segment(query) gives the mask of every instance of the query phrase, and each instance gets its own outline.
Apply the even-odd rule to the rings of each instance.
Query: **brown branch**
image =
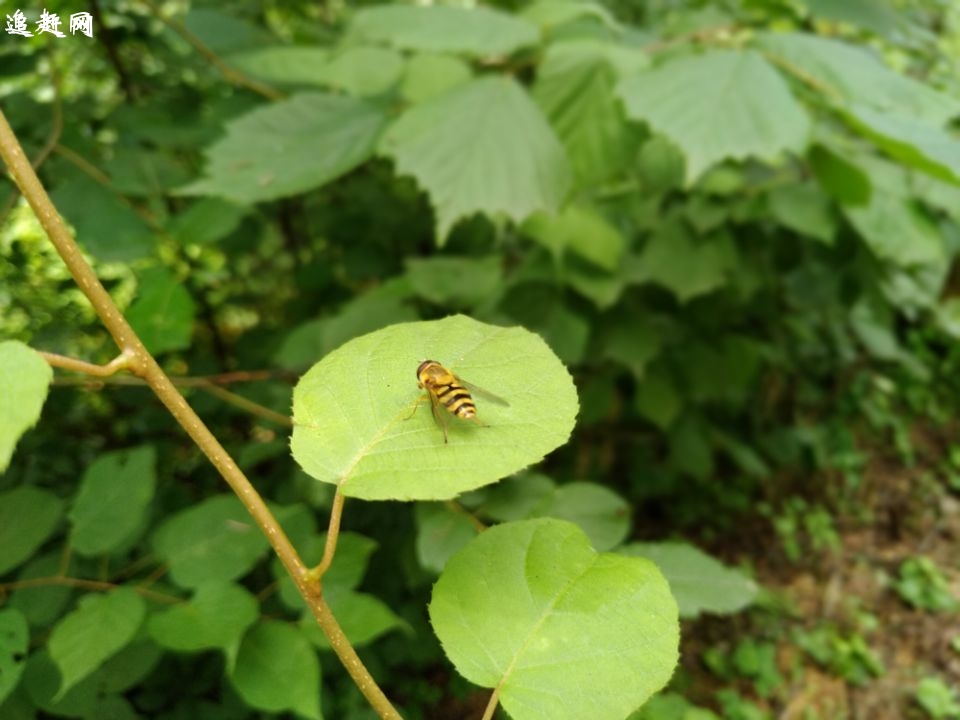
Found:
[[[360,690],[381,718],[396,720],[400,717],[359,658],[340,627],[322,596],[319,583],[310,580],[306,567],[266,504],[236,463],[189,405],[125,319],[85,259],[27,159],[4,114],[0,110],[0,153],[16,183],[27,200],[51,242],[128,361],[128,369],[145,380],[159,399],[219,472],[244,505],[265,536],[308,605],[334,651]]]
[[[53,586],[64,586],[99,591],[108,591],[127,586],[104,581],[100,581],[57,575],[51,576],[21,580],[0,584],[0,591],[15,591],[29,588]],[[143,597],[167,604],[173,604],[183,602],[182,598],[154,591],[133,585],[132,589]]]

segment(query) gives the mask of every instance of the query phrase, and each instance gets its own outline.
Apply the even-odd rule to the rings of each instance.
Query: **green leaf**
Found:
[[[217,581],[199,585],[190,601],[156,613],[149,618],[147,627],[151,636],[160,646],[179,652],[192,652],[209,649],[227,649],[237,644],[245,632],[259,617],[259,609],[257,601],[247,590],[235,584]]]
[[[897,73],[885,66],[873,51],[838,39],[799,33],[765,33],[759,37],[759,45],[779,60],[780,67],[795,74],[804,82],[817,81],[819,91],[851,104],[863,104],[899,115],[910,116],[934,125],[940,125],[960,113],[960,101],[916,80]]]
[[[622,542],[629,532],[631,520],[629,504],[615,492],[601,485],[585,482],[573,482],[557,486],[548,503],[536,509],[535,516],[557,518],[575,523],[587,536],[592,546],[599,551],[609,550]]]
[[[666,578],[679,607],[680,615],[685,618],[692,618],[704,613],[732,614],[750,605],[759,591],[756,583],[741,572],[727,567],[694,546],[684,543],[632,543],[617,550],[624,555],[648,558],[658,566]]]
[[[611,13],[600,4],[581,0],[538,0],[522,9],[521,16],[528,20],[537,24],[543,30],[549,30],[581,18],[594,18],[600,21],[611,30],[620,31],[622,27]]]
[[[837,222],[828,196],[812,182],[776,188],[769,193],[768,198],[769,208],[772,215],[780,224],[802,235],[814,238],[829,245],[833,243],[837,228]]]
[[[38,421],[53,375],[52,367],[36,352],[19,341],[0,341],[0,474],[8,468],[17,440]]]
[[[684,405],[683,400],[670,375],[665,372],[658,364],[649,369],[645,369],[644,377],[637,385],[634,399],[636,408],[640,415],[649,420],[663,430],[668,429],[680,414]]]
[[[404,57],[396,52],[385,48],[360,46],[347,48],[331,57],[321,71],[322,77],[329,86],[357,96],[374,96],[387,92],[397,85],[403,75],[404,67]]]
[[[677,609],[666,582],[651,562],[609,554],[597,554],[576,525],[546,518],[503,525],[486,530],[450,560],[433,590],[430,619],[448,657],[463,676],[479,686],[499,689],[502,706],[516,720],[549,718],[553,720],[621,720],[667,683],[677,662],[679,637]]]
[[[473,75],[470,66],[460,59],[452,56],[427,53],[419,53],[408,59],[400,90],[401,95],[412,104],[420,103],[470,79]]]
[[[152,446],[142,446],[137,448],[102,454],[85,471],[76,500],[68,515],[72,525],[70,540],[72,546],[80,555],[98,555],[120,549],[134,539],[145,524],[149,504],[154,495],[156,451]]]
[[[940,263],[945,260],[945,250],[937,227],[921,210],[910,201],[896,196],[884,190],[875,187],[868,203],[860,207],[844,207],[842,211],[870,248],[880,259],[890,261],[901,266]]]
[[[816,18],[835,23],[849,23],[881,35],[886,35],[892,40],[904,41],[907,29],[905,26],[912,14],[900,12],[886,0],[845,0],[841,3],[834,0],[805,0],[805,4]]]
[[[57,527],[63,512],[63,502],[50,492],[30,486],[22,486],[0,493],[0,576],[16,567],[29,557],[47,540]]]
[[[636,262],[635,283],[652,282],[667,288],[674,293],[681,302],[686,302],[697,296],[709,293],[725,285],[729,274],[737,267],[737,257],[733,242],[724,234],[697,241],[681,222],[668,219],[661,223],[646,244]]]
[[[629,369],[637,379],[642,379],[645,375],[647,365],[660,354],[662,347],[661,331],[650,319],[638,314],[624,315],[612,317],[610,325],[604,334],[602,345],[602,356],[620,363]]]
[[[819,184],[833,197],[845,205],[861,205],[869,201],[872,188],[870,180],[866,172],[836,149],[824,144],[818,144],[810,149],[809,158],[811,168]]]
[[[239,649],[235,663],[230,673],[231,682],[241,697],[252,707],[269,712],[293,711],[302,716],[316,720],[321,719],[320,702],[320,668],[315,652],[306,638],[294,628],[282,622],[271,620],[262,620],[245,635]]]
[[[618,268],[627,244],[626,237],[596,209],[577,203],[566,206],[559,214],[536,213],[523,224],[523,231],[551,251],[557,258],[569,251],[610,273]]]
[[[420,259],[414,258],[406,260],[406,272],[415,293],[430,302],[450,308],[473,308],[495,294],[503,282],[502,258],[497,254],[481,258],[441,256]]]
[[[478,212],[494,215],[502,213],[518,223],[538,210],[556,211],[570,188],[570,169],[563,148],[538,109],[521,86],[511,79],[489,76],[457,85],[450,90],[408,110],[388,128],[381,142],[380,151],[394,160],[398,173],[413,176],[427,192],[436,211],[438,241],[442,244],[455,222]]]
[[[61,698],[72,687],[99,667],[108,659],[130,643],[143,621],[146,611],[145,603],[139,595],[130,588],[120,588],[101,595],[89,594],[79,599],[78,608],[63,618],[53,629],[48,644],[50,656],[59,668],[62,680],[56,699]]]
[[[294,391],[294,430],[291,445],[294,458],[307,473],[320,481],[337,484],[344,495],[367,499],[445,499],[495,481],[538,461],[570,435],[578,405],[570,374],[539,337],[523,329],[486,325],[461,315],[435,321],[398,324],[353,340],[324,358],[301,378]],[[438,416],[449,424],[447,444],[414,377],[417,365],[425,358],[435,359],[457,375],[509,401],[507,408],[476,395],[479,424]]]
[[[318,93],[302,93],[251,112],[228,123],[225,137],[206,150],[208,176],[182,188],[185,194],[215,195],[244,204],[289,196],[319,187],[351,170],[369,158],[385,122],[385,116],[380,107],[366,100]]]
[[[477,494],[482,496],[482,501],[476,508],[477,515],[501,522],[506,522],[532,518],[538,508],[548,504],[556,489],[556,485],[552,479],[539,473],[531,472],[506,479],[494,486],[480,490]]]
[[[154,233],[137,212],[113,191],[84,175],[61,181],[50,195],[60,214],[74,227],[77,241],[101,262],[128,262],[150,256],[154,249]]]
[[[843,115],[854,127],[873,141],[885,152],[902,163],[938,178],[956,184],[960,184],[960,141],[951,133],[931,125],[895,115],[882,113],[862,105],[846,109]]]
[[[138,295],[126,313],[127,320],[152,354],[158,354],[189,347],[193,330],[196,307],[194,301],[181,281],[163,267],[152,267],[140,274],[138,281]]]
[[[419,316],[407,302],[413,295],[408,278],[390,281],[375,289],[357,297],[340,307],[334,315],[303,323],[289,332],[274,357],[276,363],[287,369],[302,369],[354,337],[382,328],[393,323],[415,320]]]
[[[186,209],[173,217],[168,228],[169,233],[184,245],[194,244],[199,245],[214,243],[230,235],[239,225],[246,213],[246,209],[217,198],[205,198],[193,203]]]
[[[671,139],[686,155],[686,177],[688,185],[701,176],[706,169],[725,159],[744,159],[753,157],[772,162],[779,158],[785,151],[802,152],[809,140],[810,120],[779,74],[755,51],[713,50],[697,56],[681,57],[624,80],[618,87],[629,117],[647,122],[655,131]]]
[[[443,504],[437,503],[418,503],[415,507],[415,516],[417,529],[416,542],[417,558],[422,568],[439,574],[451,557],[480,532],[476,525],[465,512],[458,512]]]
[[[565,146],[580,186],[586,187],[610,178],[630,164],[638,142],[638,131],[628,125],[622,110],[614,95],[615,73],[605,54],[609,46],[600,42],[579,40],[551,45],[539,68],[533,94]]]
[[[242,72],[269,83],[284,85],[327,85],[327,80],[324,76],[325,66],[330,55],[329,51],[323,48],[310,46],[282,46],[260,47],[225,57],[226,62]]]
[[[24,663],[27,653],[29,638],[29,631],[26,619],[18,610],[10,608],[0,609],[0,705],[7,698],[18,684],[24,669]]]
[[[350,27],[350,35],[358,38],[386,43],[401,49],[441,53],[461,53],[478,57],[507,55],[538,42],[540,33],[537,27],[515,16],[484,7],[465,8],[435,5],[418,7],[414,6],[383,5],[363,9],[356,13]]]
[[[238,499],[232,495],[218,495],[184,510],[171,517],[158,528],[154,536],[154,547],[158,557],[168,563],[172,580],[182,587],[197,587],[211,581],[230,581],[243,576],[262,558],[268,547],[267,541]]]

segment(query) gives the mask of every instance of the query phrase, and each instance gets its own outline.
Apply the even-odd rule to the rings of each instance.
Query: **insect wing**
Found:
[[[509,402],[489,391],[476,385],[466,381],[459,377],[456,379],[467,389],[478,396],[497,404],[509,407]]]

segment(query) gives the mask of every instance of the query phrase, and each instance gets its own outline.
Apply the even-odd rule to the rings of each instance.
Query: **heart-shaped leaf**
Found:
[[[448,657],[465,678],[483,687],[497,688],[502,705],[514,720],[549,718],[553,720],[622,720],[668,682],[678,658],[679,631],[677,606],[662,575],[650,561],[594,552],[582,531],[573,524],[552,518],[504,524],[485,531],[451,559],[433,590],[430,612],[431,621]]]
[[[293,402],[295,426],[291,445],[294,458],[308,474],[321,481],[337,484],[344,495],[368,499],[445,499],[498,480],[534,463],[568,439],[578,407],[576,391],[565,367],[540,337],[520,327],[506,328],[484,324],[461,315],[441,320],[398,324],[352,340],[312,367],[295,387]],[[508,407],[495,403],[475,390],[478,423],[464,421],[439,408],[434,419],[426,393],[417,387],[416,370],[423,359],[435,359],[463,380],[507,400]],[[449,442],[436,422],[446,422]]]

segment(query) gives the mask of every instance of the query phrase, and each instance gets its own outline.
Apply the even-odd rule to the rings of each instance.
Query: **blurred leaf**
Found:
[[[49,364],[36,352],[26,345],[16,341],[8,340],[0,342],[0,474],[7,469],[19,438],[38,422],[53,376],[53,371]],[[3,563],[0,559],[0,573],[3,573]]]
[[[464,8],[451,6],[412,6],[382,5],[362,9],[354,15],[349,31],[354,37],[386,43],[401,49],[416,51],[462,53],[475,56],[491,56],[506,55],[536,43],[540,37],[537,27],[515,16],[485,7]]]
[[[133,540],[145,527],[149,505],[154,495],[156,452],[152,445],[144,445],[136,448],[101,454],[86,470],[80,483],[80,489],[68,516],[71,523],[70,544],[81,555],[98,555],[118,550]]]
[[[861,168],[829,146],[818,143],[810,150],[809,159],[813,172],[821,186],[838,201],[848,206],[861,205],[869,201],[872,189],[869,177]]]
[[[714,471],[713,448],[707,433],[707,428],[703,420],[693,415],[686,415],[671,427],[668,438],[670,450],[670,462],[673,467],[698,479],[703,480],[710,476]]]
[[[568,372],[540,338],[523,329],[485,325],[462,315],[442,320],[395,325],[350,341],[310,369],[295,386],[293,403],[295,424],[291,445],[293,456],[306,472],[320,481],[337,484],[344,496],[368,499],[444,499],[495,481],[541,459],[568,438],[577,409],[576,393]],[[463,378],[508,400],[509,408],[476,398],[481,426],[450,416],[447,444],[414,377],[417,364],[425,358],[435,359]]]
[[[245,575],[266,554],[268,543],[238,499],[232,495],[219,495],[207,499],[168,518],[154,533],[153,544],[158,557],[169,564],[171,580],[183,587],[195,588],[205,583],[215,581],[230,581]]]
[[[369,158],[385,121],[382,109],[369,101],[342,96],[314,93],[300,93],[282,101],[258,108],[228,123],[225,136],[206,150],[207,163],[206,176],[182,189],[185,194],[214,195],[243,204],[289,196],[319,187],[344,174]]]
[[[420,103],[470,79],[473,75],[470,66],[462,60],[454,56],[426,53],[416,53],[407,62],[400,90],[403,97],[412,104]]]
[[[656,365],[646,371],[636,387],[634,402],[638,413],[655,424],[662,430],[667,430],[681,413],[684,403],[675,384],[669,375],[660,367]]]
[[[602,357],[618,362],[627,367],[637,379],[642,379],[649,363],[659,355],[662,344],[660,331],[650,319],[637,315],[632,317],[628,316],[614,317],[605,332],[602,343]]]
[[[539,68],[533,94],[564,144],[579,184],[586,187],[609,178],[630,164],[637,142],[638,133],[628,125],[621,109],[614,96],[615,72],[604,56],[607,46],[601,42],[581,40],[554,44],[550,46]]]
[[[697,296],[709,293],[726,284],[728,275],[737,266],[737,257],[733,243],[726,234],[698,241],[693,238],[691,233],[677,220],[668,221],[661,223],[647,242],[636,261],[635,282],[652,282],[665,287],[674,293],[681,302],[686,302]]]
[[[330,86],[356,96],[374,96],[388,91],[400,82],[404,69],[404,57],[391,49],[359,46],[345,49],[331,57],[321,72],[324,81]]]
[[[62,216],[74,227],[77,241],[101,262],[128,262],[152,255],[154,248],[153,232],[137,212],[114,192],[87,177],[83,176],[64,180],[51,192],[51,198]]]
[[[180,242],[185,245],[195,244],[202,245],[216,242],[230,235],[239,225],[246,214],[246,209],[217,198],[204,198],[193,203],[186,209],[173,217],[167,231]]]
[[[155,613],[148,619],[148,629],[152,638],[163,647],[180,652],[192,652],[210,649],[225,649],[235,646],[246,631],[259,617],[259,609],[257,601],[247,590],[235,584],[217,581],[198,585],[193,596],[189,601]]]
[[[814,15],[825,20],[850,23],[879,34],[888,35],[893,39],[899,36],[909,14],[899,12],[885,0],[846,0],[840,3],[830,0],[803,0]]]
[[[652,563],[610,554],[598,555],[578,527],[562,521],[547,519],[513,523],[488,529],[452,558],[434,587],[429,617],[448,657],[463,676],[481,687],[498,688],[503,709],[514,718],[550,718],[554,720],[620,720],[667,683],[677,662],[679,635],[676,607],[666,583]]]
[[[129,588],[119,588],[103,594],[87,594],[80,599],[77,609],[66,616],[53,628],[48,644],[50,656],[59,668],[62,680],[56,698],[62,698],[68,690],[99,667],[108,659],[130,643],[143,621],[146,611],[145,603],[137,593]]]
[[[523,224],[522,230],[550,250],[557,257],[568,251],[611,273],[618,268],[627,243],[622,233],[596,210],[581,204],[569,204],[558,214],[536,213]]]
[[[309,46],[294,46],[280,45],[278,46],[259,47],[227,56],[225,60],[228,64],[247,74],[266,82],[282,85],[325,85],[329,82],[324,73],[330,52],[324,48]]]
[[[876,109],[925,121],[938,126],[960,113],[960,101],[907,76],[901,75],[886,67],[872,50],[845,42],[839,39],[802,33],[763,33],[759,39],[760,46],[781,60],[780,67],[790,72],[795,72],[804,83],[814,80],[823,86],[820,90],[823,94],[838,96],[847,103],[868,105]]]
[[[809,140],[810,120],[781,77],[758,53],[751,51],[712,50],[696,56],[680,57],[624,80],[618,89],[631,118],[647,122],[653,130],[671,139],[686,155],[686,177],[688,185],[701,176],[706,169],[725,159],[744,159],[753,157],[772,162],[781,157],[785,151],[802,152]]]
[[[479,531],[466,512],[458,512],[441,503],[417,503],[415,507],[415,516],[417,528],[416,543],[417,560],[424,569],[440,574],[450,557],[468,543]]]
[[[50,536],[57,527],[63,512],[63,502],[56,496],[45,490],[30,486],[22,486],[0,493],[0,575],[16,567],[31,556]]]
[[[310,365],[345,342],[365,333],[380,329],[394,323],[416,320],[417,314],[407,301],[414,296],[409,280],[405,279],[390,281],[364,294],[355,297],[337,310],[336,314],[301,324],[288,332],[274,358],[275,363],[287,369],[301,369]]]
[[[837,223],[828,198],[817,186],[810,183],[775,188],[768,195],[769,209],[774,218],[783,225],[802,235],[811,237],[827,244],[832,244],[836,233]]]
[[[684,543],[666,543],[634,543],[621,547],[617,552],[634,557],[644,557],[656,563],[666,578],[679,607],[681,617],[692,618],[702,613],[733,614],[752,604],[758,592],[757,584],[741,572],[727,567],[694,546]]]
[[[844,207],[843,212],[871,250],[880,258],[904,266],[943,262],[945,254],[943,245],[937,227],[912,203],[875,188],[867,204],[859,207]]]
[[[631,521],[630,506],[623,498],[608,488],[594,483],[582,482],[572,482],[558,486],[547,503],[539,507],[535,512],[535,517],[550,517],[575,523],[587,535],[593,548],[599,551],[609,550],[624,540],[629,532]]]
[[[960,184],[960,141],[951,133],[931,125],[895,115],[882,113],[862,105],[846,109],[844,116],[854,127],[876,143],[879,148],[908,167],[912,167],[938,178],[956,184]]]
[[[502,259],[498,254],[480,258],[466,257],[438,256],[427,258],[410,258],[405,261],[407,276],[415,293],[430,302],[452,309],[474,307],[496,293],[503,282]]]
[[[0,705],[11,694],[18,684],[24,668],[24,662],[27,654],[29,638],[29,631],[26,619],[18,610],[10,608],[0,609]]]
[[[104,170],[111,179],[111,185],[114,190],[125,195],[142,196],[147,197],[160,195],[174,188],[190,179],[190,175],[185,165],[177,161],[168,154],[156,151],[127,147],[105,163]]]
[[[293,711],[302,716],[316,720],[320,720],[320,668],[315,652],[305,637],[293,627],[275,620],[262,620],[245,634],[230,674],[231,682],[242,698],[252,707],[269,712]]]
[[[191,8],[183,22],[186,28],[214,53],[222,55],[262,46],[271,41],[272,37],[267,31],[232,14],[228,14],[211,8]]]
[[[442,245],[455,222],[479,212],[495,215],[502,213],[518,223],[538,210],[556,211],[570,187],[570,172],[564,150],[536,106],[522,88],[512,79],[489,76],[457,85],[446,92],[407,110],[386,130],[379,150],[395,161],[398,174],[413,176],[426,191],[435,210],[438,242]]]
[[[508,478],[497,484],[477,492],[483,496],[481,502],[476,508],[477,515],[501,522],[506,522],[532,518],[538,508],[548,504],[556,489],[556,484],[547,476],[534,472],[531,472]]]
[[[10,594],[8,606],[20,611],[32,627],[48,628],[61,616],[74,591],[69,587],[57,584],[43,584],[45,585],[19,587]],[[61,572],[62,561],[61,552],[57,550],[34,558],[24,566],[17,577],[18,581],[52,577]]]
[[[581,18],[595,18],[611,29],[616,30],[622,29],[620,25],[608,9],[597,3],[581,0],[537,0],[521,10],[521,16],[538,25],[545,31]]]
[[[151,353],[155,355],[189,347],[192,336],[196,309],[194,301],[182,282],[164,267],[150,267],[138,275],[138,295],[126,313],[127,320]]]

